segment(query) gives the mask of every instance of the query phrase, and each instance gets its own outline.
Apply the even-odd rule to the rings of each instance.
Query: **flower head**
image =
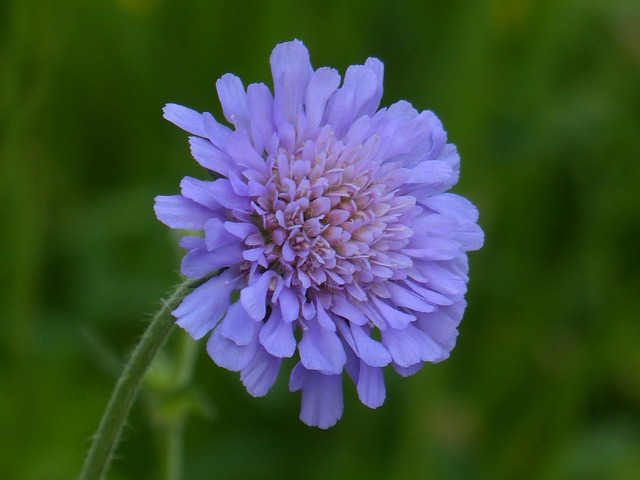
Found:
[[[330,68],[312,69],[306,47],[298,40],[277,45],[271,56],[274,92],[263,84],[250,84],[246,90],[239,78],[227,73],[216,84],[225,118],[234,128],[219,124],[212,116],[170,103],[164,110],[165,118],[190,133],[191,155],[213,175],[213,180],[182,179],[180,195],[156,197],[155,211],[159,219],[171,228],[203,231],[203,236],[185,236],[179,244],[187,251],[180,269],[185,276],[204,280],[173,313],[179,325],[198,340],[210,332],[206,350],[216,364],[241,374],[241,380],[253,396],[265,395],[274,383],[284,358],[295,356],[298,360],[290,375],[289,389],[302,392],[301,421],[325,429],[335,424],[343,411],[342,374],[345,370],[354,382],[361,402],[374,409],[384,403],[385,391],[382,368],[390,364],[403,377],[417,372],[425,362],[438,362],[450,356],[464,310],[468,268],[466,251],[479,249],[484,242],[476,208],[465,198],[445,192],[459,180],[459,155],[448,141],[440,121],[431,111],[418,112],[404,100],[378,110],[382,94],[383,64],[375,58],[347,69],[343,83],[338,72]]]

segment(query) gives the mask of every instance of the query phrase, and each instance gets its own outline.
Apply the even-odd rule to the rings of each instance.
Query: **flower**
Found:
[[[250,84],[246,90],[238,77],[226,73],[215,84],[225,117],[233,129],[218,123],[213,116],[173,104],[165,106],[164,117],[190,134],[191,153],[198,163],[212,174],[213,181],[184,177],[180,195],[156,197],[155,215],[170,228],[202,231],[202,236],[185,236],[179,244],[187,251],[180,268],[183,275],[204,282],[185,298],[173,313],[179,325],[197,340],[211,332],[206,351],[217,365],[238,372],[250,395],[264,396],[274,384],[284,358],[298,358],[290,374],[289,390],[301,392],[301,421],[325,429],[335,424],[343,412],[342,373],[346,371],[355,384],[360,401],[373,409],[385,401],[383,368],[389,364],[402,376],[412,375],[426,363],[445,360],[454,346],[465,305],[468,266],[466,252],[479,249],[484,242],[476,208],[465,198],[446,192],[458,181],[460,160],[455,146],[449,143],[440,121],[430,110],[419,113],[405,100],[377,110],[382,96],[383,64],[375,57],[347,69],[343,84],[337,70],[325,67],[313,70],[306,47],[298,40],[277,45],[270,58],[275,93],[263,84]]]

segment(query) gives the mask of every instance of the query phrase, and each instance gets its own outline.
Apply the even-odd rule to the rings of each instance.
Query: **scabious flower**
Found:
[[[185,236],[179,244],[187,251],[181,266],[182,275],[203,281],[173,313],[179,325],[197,340],[210,333],[206,351],[217,365],[239,373],[250,395],[264,396],[274,384],[284,358],[297,358],[289,379],[290,391],[302,391],[301,421],[325,429],[335,424],[343,412],[343,370],[353,379],[361,402],[374,409],[385,402],[383,368],[390,364],[400,375],[409,376],[427,363],[445,360],[454,346],[464,309],[468,267],[466,252],[483,246],[483,231],[477,226],[478,211],[467,199],[447,192],[458,180],[460,159],[455,146],[449,143],[440,121],[430,110],[419,113],[405,100],[378,110],[383,90],[383,64],[375,58],[347,69],[343,83],[337,71],[326,67],[313,70],[306,47],[299,40],[277,45],[271,56],[274,92],[263,84],[250,84],[246,90],[238,77],[226,73],[216,84],[223,112],[232,129],[217,122],[213,116],[170,103],[164,110],[165,118],[190,133],[191,154],[211,174],[214,180],[182,179],[180,195],[156,197],[156,216],[170,228],[202,231],[202,236]]]

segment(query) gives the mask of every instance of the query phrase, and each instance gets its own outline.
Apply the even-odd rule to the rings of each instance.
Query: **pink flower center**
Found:
[[[262,238],[247,238],[247,244],[264,243],[264,254],[270,268],[281,274],[287,286],[330,290],[345,289],[358,298],[365,299],[364,291],[372,284],[392,278],[404,278],[406,269],[411,266],[411,260],[399,252],[408,242],[413,233],[407,224],[415,205],[414,197],[399,196],[396,190],[391,190],[385,180],[393,174],[393,167],[373,160],[378,138],[372,138],[363,145],[348,145],[336,140],[328,129],[324,129],[315,141],[308,141],[292,153],[281,148],[277,154],[270,154],[266,160],[268,179],[263,183],[265,192],[254,197],[255,216],[263,228]]]

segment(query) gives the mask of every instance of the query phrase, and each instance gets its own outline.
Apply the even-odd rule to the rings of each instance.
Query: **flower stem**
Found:
[[[174,327],[174,320],[169,314],[199,281],[187,279],[176,287],[168,299],[164,301],[159,311],[154,315],[150,324],[139,343],[135,348],[116,385],[92,442],[90,450],[86,458],[79,480],[98,480],[102,479],[107,470],[119,441],[124,424],[138,392],[141,383],[155,355]]]
[[[163,480],[181,480],[183,468],[184,433],[188,411],[180,408],[179,414],[160,427],[162,446],[161,453]],[[181,336],[177,351],[177,369],[173,386],[174,390],[184,390],[190,384],[193,377],[198,351],[197,344],[186,334]]]
[[[165,426],[162,430],[163,449],[162,450],[162,478],[165,480],[182,480],[184,434],[186,418],[179,418],[170,424]]]

